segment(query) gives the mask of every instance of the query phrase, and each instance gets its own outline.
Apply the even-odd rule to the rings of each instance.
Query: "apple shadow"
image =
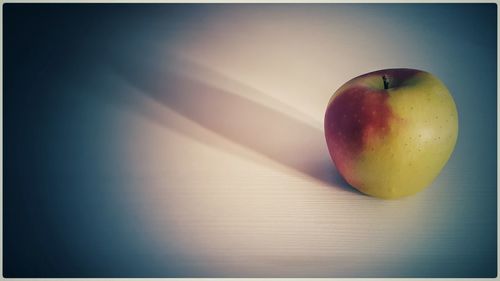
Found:
[[[176,69],[176,65],[162,68],[156,63],[145,60],[140,62],[127,60],[112,59],[112,68],[114,72],[132,86],[155,101],[207,129],[233,142],[259,153],[272,160],[332,187],[336,187],[342,190],[362,194],[347,184],[336,170],[329,157],[323,132],[295,118],[237,94],[224,90],[193,77]],[[188,69],[215,77],[217,81],[227,81],[245,88],[245,92],[254,93],[261,96],[266,95],[251,88],[195,63],[183,61],[183,65],[188,64]],[[206,143],[207,139],[197,133],[189,136]]]

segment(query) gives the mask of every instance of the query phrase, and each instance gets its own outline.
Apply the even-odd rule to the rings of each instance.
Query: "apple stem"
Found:
[[[382,76],[384,86],[384,89],[388,90],[387,89],[389,88],[389,80],[387,76],[385,75]]]

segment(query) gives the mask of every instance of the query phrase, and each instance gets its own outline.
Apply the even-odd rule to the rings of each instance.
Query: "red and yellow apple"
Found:
[[[387,69],[368,73],[352,79],[339,88],[331,98],[326,110],[324,125],[327,144],[332,159],[339,172],[348,183],[363,193],[380,198],[392,199],[414,194],[429,186],[438,175],[452,154],[456,143],[458,132],[458,116],[455,103],[448,89],[438,78],[427,72],[411,69]]]

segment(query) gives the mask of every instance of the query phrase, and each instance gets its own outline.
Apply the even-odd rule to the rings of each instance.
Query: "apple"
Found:
[[[458,132],[458,115],[455,103],[448,89],[438,78],[428,72],[412,69],[386,69],[368,73],[352,79],[339,88],[330,99],[325,114],[324,125],[326,141],[331,158],[342,177],[353,187],[366,194],[379,198],[392,199],[412,195],[428,187],[438,175],[452,154],[456,143]]]

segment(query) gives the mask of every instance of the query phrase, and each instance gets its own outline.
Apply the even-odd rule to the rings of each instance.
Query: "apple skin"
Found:
[[[412,195],[428,187],[438,175],[450,157],[454,149],[458,134],[458,114],[454,100],[445,85],[436,77],[425,71],[401,68],[375,71],[357,77],[347,82],[337,90],[330,100],[326,110],[324,125],[326,141],[330,155],[341,176],[353,187],[364,193],[378,198],[391,199]],[[388,82],[385,86],[384,79]]]

